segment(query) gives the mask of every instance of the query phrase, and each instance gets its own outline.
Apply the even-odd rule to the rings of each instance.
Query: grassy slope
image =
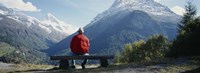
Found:
[[[13,52],[15,49],[15,48],[8,44],[3,42],[0,42],[0,57],[4,55],[5,54]]]

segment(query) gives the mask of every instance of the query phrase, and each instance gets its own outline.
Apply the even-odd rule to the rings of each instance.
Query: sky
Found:
[[[0,3],[7,7],[16,9],[25,13],[28,15],[35,17],[41,20],[45,19],[45,16],[49,13],[53,14],[56,17],[62,21],[64,21],[64,22],[72,25],[73,26],[79,27],[83,27],[90,23],[94,17],[95,17],[100,13],[101,13],[106,10],[112,5],[115,0],[0,0]],[[164,5],[168,6],[171,10],[180,15],[182,15],[184,12],[184,6],[186,5],[186,1],[190,1],[188,0],[154,0]],[[200,15],[200,0],[193,0],[193,4],[197,7],[198,11],[198,15]]]

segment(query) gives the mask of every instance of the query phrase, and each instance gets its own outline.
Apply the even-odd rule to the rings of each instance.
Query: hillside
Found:
[[[0,57],[8,53],[10,53],[14,51],[16,49],[14,47],[6,43],[2,42],[0,42],[0,51],[1,49],[0,53]]]

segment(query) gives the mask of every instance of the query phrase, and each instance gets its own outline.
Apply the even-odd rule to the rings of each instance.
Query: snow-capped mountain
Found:
[[[0,5],[0,14],[7,15],[10,13],[14,12],[13,11],[12,9],[9,9],[5,7]]]
[[[46,18],[44,19],[46,20],[38,20],[37,18],[29,16],[21,12],[16,11],[12,9],[7,8],[2,6],[0,6],[0,14],[8,17],[9,18],[13,19],[17,21],[23,25],[26,26],[31,29],[35,31],[36,32],[40,32],[45,36],[49,38],[49,39],[55,41],[53,42],[58,42],[76,31],[76,27],[73,27],[72,25],[64,23],[65,22],[61,21],[54,16],[52,14],[48,13]]]
[[[60,20],[51,14],[47,14],[47,16],[44,20],[40,20],[34,17],[30,16],[27,15],[19,11],[18,11],[8,8],[5,7],[0,4],[0,44],[1,46],[3,42],[4,43],[9,45],[3,45],[5,47],[13,47],[13,52],[6,53],[4,56],[5,56],[7,61],[12,62],[14,62],[19,59],[22,61],[30,63],[46,63],[48,60],[47,54],[41,51],[43,51],[54,45],[76,31],[76,28],[69,24],[67,24],[64,22]],[[24,54],[22,56],[14,52],[16,51],[19,51]],[[0,47],[0,48],[4,49],[8,49],[6,48]],[[18,55],[17,56],[17,57],[14,56]],[[11,61],[9,60],[12,59]]]
[[[121,13],[121,14],[123,18],[123,15],[128,13],[129,12],[136,10],[138,10],[143,11],[147,13],[153,18],[156,20],[161,21],[163,21],[167,19],[168,21],[175,22],[176,24],[177,20],[178,19],[181,17],[176,15],[178,14],[176,14],[168,8],[168,7],[156,2],[153,0],[115,0],[115,1],[109,9],[98,15],[97,14],[97,18],[96,16],[90,24],[92,24],[87,26],[86,27],[86,28],[90,26],[94,23],[102,19],[103,18],[114,15],[118,13],[123,11],[123,13]],[[177,16],[178,17],[173,17],[176,16]],[[161,17],[163,18],[160,18]]]
[[[172,14],[173,13],[169,8],[158,3],[153,0],[116,0],[115,2],[109,10],[113,11],[114,10],[126,10],[126,9],[131,11],[134,10],[140,10],[146,12],[148,12],[148,14],[160,15],[164,15],[167,16]]]
[[[153,0],[116,0],[110,8],[102,13],[101,13],[94,18],[88,25],[84,27],[85,31],[85,35],[90,39],[91,46],[90,49],[90,53],[95,54],[114,54],[117,50],[121,51],[123,48],[124,44],[131,43],[142,39],[146,39],[152,35],[159,34],[165,35],[166,36],[171,40],[176,36],[177,28],[177,22],[179,22],[180,16],[171,11],[169,8],[156,2]],[[60,42],[56,45],[52,47],[48,50],[48,54],[51,55],[60,52],[65,49],[70,47],[69,46],[71,38],[76,34],[73,34]],[[53,48],[57,48],[56,50]]]
[[[55,16],[50,13],[48,13],[46,19],[41,22],[44,24],[45,24],[45,26],[51,27],[50,30],[55,30],[59,32],[61,32],[67,35],[69,35],[75,32],[76,30],[75,31],[76,27],[71,26],[70,24],[66,24],[65,22],[61,21],[55,17]]]

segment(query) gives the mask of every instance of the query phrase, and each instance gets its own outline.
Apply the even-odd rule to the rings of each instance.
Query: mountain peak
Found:
[[[171,13],[170,9],[167,7],[161,4],[156,2],[153,0],[116,0],[110,8],[112,11],[113,9],[116,10],[114,9],[121,10],[130,10],[128,11],[137,10],[143,11],[145,12],[154,14],[157,13],[155,14],[162,13],[166,14],[166,12],[169,13]]]
[[[53,14],[49,13],[48,13],[46,17],[46,20],[57,23],[58,24],[60,24],[60,20],[56,18]]]
[[[138,5],[139,3],[139,5],[143,4],[152,3],[155,1],[153,0],[116,0],[112,6],[113,7],[127,6],[127,5],[131,6],[134,5]]]
[[[140,2],[151,2],[149,1],[154,2],[154,0],[115,0],[115,2],[125,3],[129,3]]]
[[[0,14],[6,15],[13,14],[13,9],[9,8],[6,7],[0,4]]]
[[[93,20],[90,25],[88,25],[84,28],[87,28],[93,24],[94,23],[100,20],[105,17],[120,13],[123,15],[124,14],[128,14],[126,13],[131,12],[137,10],[145,12],[151,16],[154,16],[151,18],[155,18],[153,19],[162,21],[164,19],[159,19],[160,16],[168,18],[171,17],[175,18],[174,17],[174,16],[179,17],[178,15],[177,15],[173,12],[166,6],[163,5],[153,0],[115,0],[115,1],[109,9],[100,14],[96,17]]]
[[[50,28],[50,30],[54,30],[64,33],[64,34],[69,35],[75,32],[76,31],[76,27],[71,25],[71,24],[66,23],[60,20],[53,15],[54,14],[48,13],[46,17],[42,22],[45,26],[49,26]]]

